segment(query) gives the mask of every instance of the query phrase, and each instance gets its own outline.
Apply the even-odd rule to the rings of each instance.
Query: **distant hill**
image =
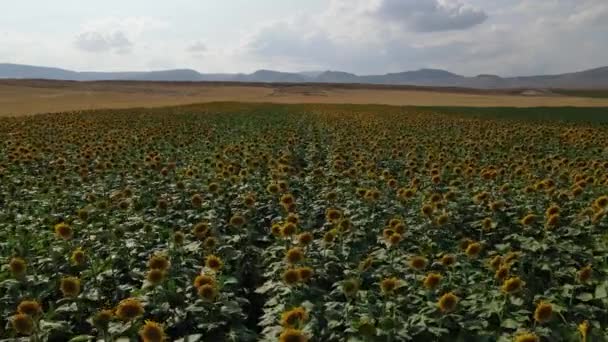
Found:
[[[278,83],[349,83],[372,84],[426,86],[439,87],[459,87],[483,89],[518,88],[552,88],[575,89],[608,89],[608,67],[604,67],[563,74],[514,77],[501,77],[497,75],[480,74],[474,77],[468,77],[437,69],[424,69],[379,75],[360,75],[339,71],[315,71],[295,73],[269,70],[259,70],[250,74],[210,74],[201,73],[191,69],[182,69],[141,72],[79,72],[57,68],[33,66],[16,64],[0,64],[0,78],[29,79],[49,79],[83,81],[108,80],[167,81],[184,81],[188,82],[209,81]]]

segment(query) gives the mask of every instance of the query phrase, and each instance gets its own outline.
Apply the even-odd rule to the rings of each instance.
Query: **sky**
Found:
[[[81,71],[140,71],[179,68],[191,68],[204,73],[252,72],[261,68],[292,72],[334,70],[365,74],[378,74],[426,68],[444,69],[465,75],[492,74],[507,76],[560,73],[608,65],[608,0],[254,0],[52,0],[20,0],[3,3],[0,18],[0,62],[52,66]]]

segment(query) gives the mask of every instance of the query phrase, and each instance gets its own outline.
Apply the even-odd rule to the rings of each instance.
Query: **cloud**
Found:
[[[161,29],[168,27],[166,23],[153,18],[141,17],[130,17],[122,18],[108,17],[87,22],[83,26],[81,32],[77,34],[74,40],[74,46],[79,50],[91,53],[97,53],[110,52],[118,54],[125,54],[130,53],[136,44],[135,42],[146,32]]]
[[[75,46],[79,49],[84,51],[93,53],[102,52],[107,52],[109,51],[121,54],[129,53],[133,47],[133,43],[129,40],[123,32],[117,31],[110,33],[105,33],[92,31],[88,31],[79,34],[74,41]]]
[[[186,50],[191,53],[194,54],[201,54],[207,51],[208,50],[206,45],[203,42],[199,41],[195,41],[188,46]]]
[[[380,19],[399,24],[413,31],[420,32],[427,32],[457,30],[467,29],[482,23],[489,17],[483,10],[454,1],[446,0],[382,0],[377,3],[376,8],[369,13],[376,16]]]

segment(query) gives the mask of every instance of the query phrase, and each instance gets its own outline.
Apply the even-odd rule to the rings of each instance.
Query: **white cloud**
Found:
[[[195,41],[190,44],[187,48],[186,50],[191,53],[194,54],[201,54],[207,51],[208,49],[206,45],[201,41],[199,40],[200,41]]]
[[[488,18],[487,14],[482,10],[462,3],[457,1],[437,0],[381,0],[376,3],[376,8],[369,13],[378,17],[378,19],[385,20],[402,25],[413,31],[422,32],[426,32],[456,30],[466,29],[482,23]]]
[[[120,54],[125,54],[131,52],[136,42],[145,32],[160,29],[165,29],[168,25],[164,22],[152,18],[138,17],[116,18],[110,17],[96,20],[85,23],[80,33],[76,35],[74,42],[74,46],[83,51],[92,53],[109,52]]]
[[[119,31],[115,31],[111,33],[105,33],[92,31],[88,31],[79,34],[76,38],[74,43],[76,47],[84,51],[93,53],[110,51],[115,52],[120,54],[129,53],[133,45],[133,44],[126,36],[124,32]]]

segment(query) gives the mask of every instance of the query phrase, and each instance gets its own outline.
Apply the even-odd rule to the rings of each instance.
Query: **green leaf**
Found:
[[[505,319],[505,320],[501,322],[501,327],[511,329],[517,329],[520,325],[518,322],[512,319]]]
[[[582,293],[578,295],[577,296],[576,298],[584,302],[587,302],[593,300],[593,294],[589,293]]]
[[[595,298],[598,299],[602,299],[608,297],[607,288],[607,283],[605,282],[596,286],[595,291]]]
[[[94,338],[94,336],[88,335],[79,335],[69,340],[69,342],[79,342],[92,341]]]

